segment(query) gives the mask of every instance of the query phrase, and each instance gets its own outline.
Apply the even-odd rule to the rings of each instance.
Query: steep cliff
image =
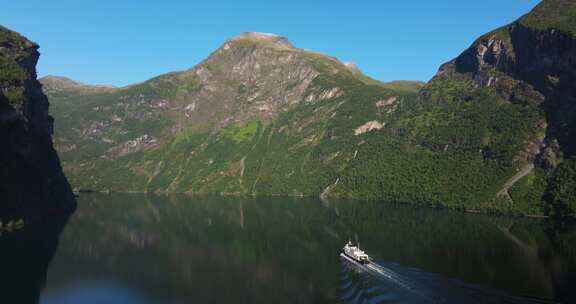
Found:
[[[516,140],[517,148],[509,150],[512,162],[525,166],[535,163],[536,173],[523,179],[514,179],[520,182],[516,195],[520,200],[530,196],[543,197],[552,209],[576,208],[576,197],[557,194],[559,188],[570,190],[568,185],[560,185],[569,182],[573,186],[576,174],[559,179],[556,172],[575,172],[574,159],[576,150],[576,2],[568,0],[544,0],[529,13],[513,23],[482,36],[457,58],[441,67],[437,75],[427,86],[423,92],[426,100],[445,104],[447,97],[458,99],[458,103],[481,102],[482,95],[498,101],[494,108],[500,110],[505,108],[512,109],[509,115],[522,117],[522,121],[528,124],[518,124],[513,127],[524,130],[521,140],[507,138],[508,142]],[[442,90],[457,82],[462,86],[456,91],[445,94]],[[488,157],[495,158],[493,146],[487,145],[485,152]],[[555,170],[559,166],[564,169]],[[560,195],[563,199],[557,199]]]
[[[0,219],[25,218],[41,216],[49,212],[55,212],[72,209],[75,203],[71,190],[62,172],[56,152],[52,146],[53,119],[48,114],[48,101],[42,90],[40,83],[36,79],[36,64],[39,57],[38,46],[20,35],[0,26],[0,140],[1,144],[0,155]]]
[[[558,157],[571,157],[576,151],[576,124],[576,38],[574,34],[576,30],[576,5],[573,1],[559,0],[546,0],[536,7],[532,12],[511,24],[481,37],[472,46],[456,59],[442,67],[439,74],[441,79],[446,74],[458,73],[471,78],[477,88],[491,88],[504,99],[513,103],[539,106],[546,115],[546,125],[542,126],[546,133],[545,145],[549,148],[557,146],[553,152]]]

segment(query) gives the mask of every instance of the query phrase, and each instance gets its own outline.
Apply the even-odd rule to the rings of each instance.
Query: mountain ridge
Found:
[[[118,89],[117,87],[110,85],[102,85],[88,84],[68,78],[69,77],[51,75],[47,75],[40,78],[39,81],[41,82],[44,92],[51,94],[56,93],[63,90],[73,90],[84,91],[84,93],[97,92],[101,91]]]
[[[318,56],[334,63],[341,68],[348,70],[369,84],[377,84],[386,87],[403,87],[408,90],[412,90],[412,87],[418,87],[423,86],[424,82],[415,80],[400,80],[382,81],[374,79],[369,76],[364,74],[354,63],[341,61],[337,58],[324,53],[302,48],[297,48],[285,37],[274,33],[252,32],[243,32],[226,40],[214,51],[209,54],[207,58],[194,66],[188,69],[163,73],[146,80],[122,86],[105,85],[101,85],[85,83],[63,76],[53,75],[47,75],[39,79],[49,91],[51,84],[69,88],[75,87],[78,88],[92,88],[96,89],[100,87],[104,88],[125,89],[134,86],[140,85],[160,77],[190,72],[204,63],[210,60],[211,56],[216,55],[230,48],[231,43],[245,43],[249,45],[251,43],[256,46],[260,43],[264,43],[259,46],[280,46],[280,49],[288,50],[298,52],[312,56]]]

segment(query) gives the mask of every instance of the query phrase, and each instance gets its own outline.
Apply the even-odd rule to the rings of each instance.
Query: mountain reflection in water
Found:
[[[561,300],[567,303],[575,299],[569,286],[574,286],[576,269],[576,232],[567,228],[560,230],[538,221],[498,218],[384,204],[345,201],[323,202],[313,199],[281,198],[248,198],[174,195],[166,196],[127,194],[93,194],[80,196],[78,209],[61,235],[60,245],[49,268],[47,284],[41,295],[41,303],[332,303],[361,303],[367,299],[376,299],[376,303],[412,303],[424,295],[433,299],[462,299],[461,295],[487,300],[484,290],[508,300],[516,296]],[[377,259],[378,265],[399,275],[402,284],[352,269],[341,261],[339,254],[343,245],[350,238],[360,240],[369,254]],[[30,287],[39,291],[42,284],[29,280]]]

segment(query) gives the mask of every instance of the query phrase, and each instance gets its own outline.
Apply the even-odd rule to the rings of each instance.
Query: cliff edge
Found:
[[[49,104],[36,75],[36,64],[39,58],[38,45],[16,33],[0,26],[0,216],[0,220],[38,218],[50,213],[72,211],[75,205],[75,200],[71,189],[62,171],[57,154],[52,145],[53,119],[48,113]]]

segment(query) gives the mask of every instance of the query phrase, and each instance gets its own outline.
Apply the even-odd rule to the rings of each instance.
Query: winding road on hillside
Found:
[[[508,191],[514,184],[527,175],[534,169],[534,165],[535,164],[531,163],[526,165],[522,168],[520,172],[519,172],[508,180],[504,185],[502,189],[497,193],[497,197],[504,195],[510,196]]]

